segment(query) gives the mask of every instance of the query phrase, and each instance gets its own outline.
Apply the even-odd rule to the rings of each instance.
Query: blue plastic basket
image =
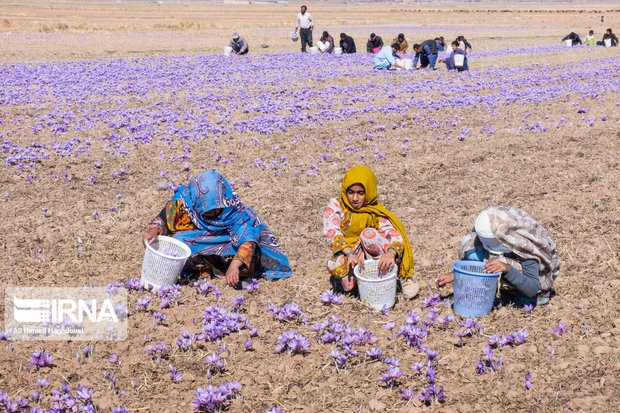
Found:
[[[453,264],[454,282],[454,298],[453,309],[455,313],[464,316],[479,316],[488,314],[491,311],[498,287],[498,278],[501,273],[484,273],[483,268],[486,263],[475,261],[458,261]]]

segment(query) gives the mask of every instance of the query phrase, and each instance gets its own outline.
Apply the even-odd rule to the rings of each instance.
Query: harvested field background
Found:
[[[584,35],[591,27],[601,38],[600,15],[604,12],[607,27],[620,27],[620,13],[616,5],[531,4],[505,5],[356,5],[308,4],[320,31],[353,33],[360,51],[372,30],[389,40],[401,31],[413,42],[440,35],[449,40],[463,33],[473,45],[469,74],[438,71],[376,72],[370,56],[313,56],[296,54],[298,46],[287,39],[300,5],[165,3],[38,2],[0,3],[0,102],[2,254],[0,266],[5,286],[102,286],[140,276],[143,253],[141,232],[172,194],[169,189],[206,169],[215,168],[234,184],[243,201],[258,211],[281,242],[295,270],[291,279],[262,283],[253,293],[226,288],[222,279],[210,281],[222,294],[199,295],[191,284],[182,286],[176,307],[159,309],[160,299],[147,292],[129,292],[129,339],[122,342],[56,342],[2,341],[0,348],[0,389],[13,403],[22,398],[47,410],[54,405],[52,389],[81,384],[93,390],[93,400],[104,412],[121,405],[132,411],[190,411],[196,388],[238,380],[242,385],[239,397],[231,401],[230,411],[266,411],[276,406],[287,411],[507,411],[617,411],[620,367],[619,260],[620,243],[619,148],[620,62],[618,48],[563,47],[559,39],[572,30]],[[453,333],[462,330],[460,317],[446,327],[430,326],[424,345],[439,352],[435,375],[447,398],[426,407],[417,397],[428,382],[410,368],[428,357],[396,334],[412,310],[424,317],[423,299],[439,292],[433,283],[455,260],[458,241],[472,226],[477,213],[491,203],[525,208],[552,233],[563,265],[551,303],[527,314],[521,309],[503,307],[479,319],[486,332],[459,340]],[[324,263],[330,255],[322,234],[322,213],[330,197],[337,196],[343,174],[356,163],[372,167],[379,180],[380,200],[404,222],[411,240],[421,292],[419,299],[399,303],[386,315],[370,312],[358,301],[345,296],[343,305],[324,306],[318,296],[330,287]],[[181,352],[175,342],[183,332],[200,333],[204,308],[212,305],[230,308],[233,296],[246,299],[242,312],[259,334],[251,338],[247,328],[215,342],[200,341],[193,351]],[[367,328],[377,337],[375,344],[354,347],[360,353],[338,369],[330,355],[336,344],[319,344],[311,326],[334,315],[354,328]],[[506,335],[524,329],[531,335],[524,344],[494,350],[505,359],[498,373],[475,373],[475,366],[491,335]],[[308,354],[273,354],[279,335],[294,329],[311,340]],[[365,356],[372,346],[398,360],[405,374],[391,390],[377,379],[387,371],[387,364]],[[252,56],[228,60],[219,53],[236,29],[250,41]],[[267,306],[298,303],[309,322],[277,322]],[[225,371],[207,377],[206,358],[225,344]],[[54,367],[27,370],[35,349],[52,353]],[[164,342],[171,350],[159,363],[145,353],[146,347]],[[37,405],[31,395],[41,377],[50,381]],[[138,312],[137,299],[154,296],[147,312]],[[183,382],[170,381],[170,364],[183,374]],[[168,321],[156,326],[151,311],[164,312]],[[92,357],[75,357],[88,344],[95,345]],[[399,394],[411,386],[416,396],[407,402]],[[563,336],[553,331],[561,322],[567,327]],[[108,371],[116,379],[114,387],[101,371]],[[121,365],[108,362],[114,352],[120,357]],[[244,340],[252,339],[253,351],[245,351]],[[525,375],[531,374],[531,388],[526,390]],[[389,321],[397,324],[391,332],[383,327]],[[452,314],[443,303],[440,315]]]

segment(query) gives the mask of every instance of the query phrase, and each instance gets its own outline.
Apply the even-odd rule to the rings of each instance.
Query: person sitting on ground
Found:
[[[320,53],[332,53],[334,49],[334,41],[332,36],[326,31],[324,31],[321,38],[320,39],[317,43]]]
[[[485,262],[484,271],[490,273],[501,273],[500,286],[501,299],[504,303],[512,302],[518,305],[543,305],[548,303],[552,285],[559,272],[560,264],[556,251],[556,247],[549,232],[544,228],[527,212],[514,207],[490,206],[481,212],[475,222],[474,230],[463,237],[460,243],[458,251],[459,260],[480,261]],[[449,273],[438,278],[437,283],[440,287],[454,280],[454,273]]]
[[[587,44],[589,46],[595,46],[596,42],[595,43],[594,32],[593,30],[590,30],[588,34],[585,38],[585,44]]]
[[[340,36],[340,41],[339,43],[343,53],[347,54],[356,53],[356,46],[354,40],[351,36],[346,35],[345,33],[341,33]]]
[[[400,45],[397,43],[395,43],[390,46],[384,46],[375,56],[373,60],[373,69],[386,70],[391,70],[400,69],[407,70],[404,66],[396,63],[396,54],[400,49]]]
[[[572,46],[579,45],[583,44],[582,43],[582,42],[579,35],[577,33],[573,32],[570,33],[562,39],[562,43],[563,42],[567,40],[571,40],[572,42]]]
[[[611,47],[615,47],[618,46],[618,39],[615,34],[612,33],[612,29],[608,28],[603,36],[602,41],[596,44],[600,45],[605,46],[605,41],[606,39],[610,39],[611,43]]]
[[[375,33],[371,33],[367,43],[367,53],[372,53],[376,54],[380,51],[383,46],[384,48],[384,44],[381,37],[376,35]]]
[[[472,50],[472,47],[470,43],[465,39],[463,35],[459,35],[456,39],[455,41],[457,41],[459,45],[459,48],[464,49],[462,50],[467,51],[467,49]]]
[[[346,173],[342,182],[340,197],[330,199],[324,215],[324,234],[333,254],[327,265],[334,291],[351,291],[356,286],[353,269],[356,265],[363,269],[364,260],[378,260],[378,269],[382,272],[387,272],[397,265],[400,284],[406,298],[411,299],[418,294],[419,286],[413,275],[413,260],[411,248],[402,223],[377,200],[377,179],[373,172],[365,166],[355,166]]]
[[[247,41],[236,32],[234,33],[233,34],[232,39],[229,46],[233,49],[232,53],[239,55],[244,55],[248,53],[249,51],[249,47]]]
[[[398,53],[403,54],[407,53],[408,47],[408,43],[403,33],[400,33],[393,41],[393,43],[399,43],[400,45],[400,49]]]
[[[191,250],[191,257],[186,265],[187,270],[198,273],[201,278],[219,273],[225,274],[226,284],[239,288],[240,278],[251,277],[273,279],[290,277],[292,271],[288,260],[272,232],[253,209],[244,205],[223,176],[213,171],[209,171],[192,178],[187,185],[180,186],[159,214],[150,224],[143,235],[142,242],[152,244],[159,235],[171,236],[187,245]]]
[[[459,48],[459,44],[456,40],[451,43],[452,53],[447,59],[443,60],[444,59],[439,59],[440,63],[442,61],[445,63],[448,70],[456,70],[460,72],[464,71],[468,71],[467,53],[463,49]],[[456,67],[454,56],[457,55],[464,55],[464,61],[462,67]]]
[[[436,41],[429,39],[420,44],[414,44],[413,48],[415,55],[413,63],[413,67],[416,68],[418,61],[420,61],[420,69],[425,68],[430,66],[430,69],[435,69],[435,65],[438,57],[438,50]]]

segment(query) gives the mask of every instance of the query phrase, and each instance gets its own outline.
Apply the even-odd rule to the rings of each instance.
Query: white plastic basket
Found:
[[[464,64],[465,56],[466,55],[459,54],[455,54],[454,57],[454,66],[457,68],[462,68]]]
[[[225,47],[224,48],[224,55],[228,57],[231,56],[233,49],[232,47],[227,46]]]
[[[187,260],[191,254],[190,248],[182,242],[171,237],[163,236],[158,236],[156,241],[151,244],[147,243],[143,263],[141,278],[141,282],[146,286],[150,284],[157,290],[162,286],[175,284]]]
[[[566,47],[572,47],[573,45],[573,41],[572,39],[569,39],[565,40],[565,43]]]
[[[338,47],[335,47],[333,50],[334,54],[338,55],[342,54],[342,48]]]
[[[319,48],[315,46],[309,48],[309,53],[312,54],[318,54],[319,52]]]
[[[364,263],[364,268],[360,271],[357,265],[354,269],[354,273],[357,280],[360,300],[369,306],[377,310],[382,310],[384,306],[389,309],[394,306],[396,291],[396,277],[398,269],[396,265],[387,273],[380,273],[377,268],[379,260],[366,260]]]
[[[612,45],[612,39],[610,38],[608,38],[604,40],[604,46],[607,47],[611,47]]]

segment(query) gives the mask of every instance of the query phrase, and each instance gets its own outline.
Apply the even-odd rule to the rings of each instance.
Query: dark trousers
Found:
[[[239,52],[240,48],[241,50],[241,45],[232,43],[234,44],[232,46],[234,52]],[[249,47],[243,52],[238,54],[242,55],[247,54],[249,51]]]
[[[429,58],[426,55],[422,54],[420,56],[420,68],[425,68],[429,66],[430,62]]]
[[[300,33],[301,47],[301,52],[306,52],[306,45],[310,46],[308,47],[313,47],[312,36],[312,31],[310,28],[306,29],[300,28],[299,35]]]

